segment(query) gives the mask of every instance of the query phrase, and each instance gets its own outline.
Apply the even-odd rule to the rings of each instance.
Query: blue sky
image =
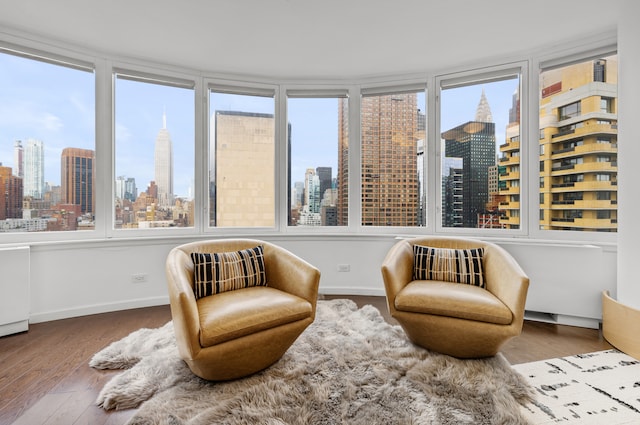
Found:
[[[13,167],[13,148],[15,140],[38,139],[45,144],[45,180],[60,185],[60,155],[64,147],[95,149],[94,77],[92,73],[79,71],[0,53],[0,161],[3,165]],[[173,144],[174,156],[174,193],[185,197],[193,183],[194,144],[194,102],[192,90],[153,84],[143,84],[127,80],[116,79],[115,127],[116,144],[115,176],[135,177],[139,193],[145,190],[149,182],[154,179],[154,146],[156,137],[163,124],[164,113]],[[292,124],[292,181],[303,181],[305,169],[321,166],[331,166],[334,178],[337,168],[337,99],[312,99],[314,107],[309,109],[307,99],[289,99],[288,119]],[[517,86],[517,79],[446,90],[442,95],[442,131],[474,119],[483,87],[491,108],[496,127],[497,145],[503,143],[511,97]],[[268,113],[273,114],[273,99],[238,95],[216,94],[211,97],[211,112],[216,109]],[[424,98],[418,106],[424,111]]]
[[[94,95],[94,78],[92,73],[72,70],[62,67],[25,59],[5,54],[0,54],[0,161],[5,166],[13,167],[13,148],[15,140],[22,140],[24,147],[27,139],[38,139],[44,142],[46,180],[60,185],[60,159],[63,148],[68,147],[94,149],[95,130]]]
[[[189,188],[193,185],[194,171],[194,148],[195,142],[194,119],[195,110],[193,90],[162,85],[137,82],[118,78],[116,80],[115,101],[115,176],[135,177],[138,193],[146,190],[149,182],[155,179],[154,160],[155,140],[164,123],[163,116],[166,117],[166,127],[172,139],[174,166],[174,194],[180,196],[189,196]]]

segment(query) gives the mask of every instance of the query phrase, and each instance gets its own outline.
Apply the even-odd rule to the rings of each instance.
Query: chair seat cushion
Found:
[[[202,347],[207,347],[286,324],[311,317],[313,306],[306,300],[271,287],[257,286],[216,294],[197,300],[200,324],[200,343]]]
[[[489,291],[476,286],[442,281],[425,281],[417,280],[411,282],[402,289],[397,295],[394,302],[395,308],[400,311],[437,315],[504,325],[510,324],[514,318],[511,310]]]

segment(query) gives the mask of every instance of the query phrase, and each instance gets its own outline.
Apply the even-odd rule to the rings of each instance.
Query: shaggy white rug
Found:
[[[360,309],[350,300],[318,301],[316,319],[290,348],[280,361],[264,371],[243,379],[221,383],[211,383],[196,377],[178,357],[171,321],[160,329],[142,329],[109,346],[94,356],[89,365],[105,369],[122,368],[128,369],[107,382],[96,402],[105,409],[123,409],[141,406],[129,424],[259,424],[263,425],[316,424],[386,424],[475,424],[530,424],[522,414],[521,406],[532,399],[532,386],[500,356],[479,360],[461,360],[427,351],[410,343],[400,327],[388,324],[375,307],[367,306]]]
[[[514,368],[524,375],[537,391],[537,398],[524,406],[524,414],[536,425],[549,425],[553,424],[570,425],[635,425],[640,424],[640,362],[616,349],[596,352],[515,365]]]

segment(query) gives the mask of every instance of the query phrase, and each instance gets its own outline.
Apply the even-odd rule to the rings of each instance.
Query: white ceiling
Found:
[[[27,34],[88,49],[92,52],[136,58],[198,70],[286,79],[346,79],[421,72],[474,63],[494,57],[503,57],[552,45],[559,40],[573,40],[615,29],[625,1],[579,0],[488,0],[482,1],[460,0],[101,0],[0,0],[0,32]]]

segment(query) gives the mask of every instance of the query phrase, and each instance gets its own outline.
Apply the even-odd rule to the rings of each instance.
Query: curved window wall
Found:
[[[599,50],[573,48],[570,57],[539,58],[531,54],[518,63],[486,64],[473,70],[397,79],[298,85],[206,78],[201,73],[139,62],[129,67],[88,55],[45,51],[33,41],[20,45],[0,43],[0,243],[138,237],[198,236],[237,233],[349,234],[456,233],[497,237],[557,238],[604,241],[616,231],[617,141],[617,54],[608,39]]]

